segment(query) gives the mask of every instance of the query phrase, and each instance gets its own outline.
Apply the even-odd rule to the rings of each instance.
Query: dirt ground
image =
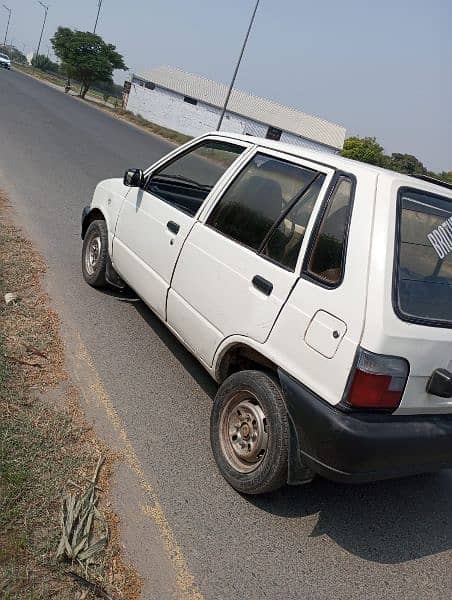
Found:
[[[0,597],[7,599],[74,599],[105,598],[134,600],[140,598],[141,578],[123,559],[119,537],[119,522],[110,505],[108,491],[117,456],[97,436],[84,419],[79,402],[79,391],[67,375],[58,315],[49,307],[49,299],[41,286],[46,264],[24,236],[12,223],[6,198],[0,193]],[[101,463],[98,480],[92,482],[97,463]],[[9,293],[15,294],[15,299],[7,303],[4,296]],[[77,513],[77,506],[86,508],[85,513]],[[67,538],[61,542],[63,530]]]

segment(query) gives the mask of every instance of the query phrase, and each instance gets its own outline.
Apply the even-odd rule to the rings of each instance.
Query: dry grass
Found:
[[[164,138],[177,144],[183,144],[192,139],[192,137],[156,124],[147,120],[139,114],[135,114],[129,111],[119,107],[117,108],[101,105],[94,101],[86,99],[86,101],[97,106],[103,110],[112,114],[121,119],[134,124],[148,131]]]
[[[136,599],[140,596],[140,580],[134,571],[125,565],[121,556],[117,520],[106,496],[115,456],[99,441],[91,428],[83,421],[78,404],[78,391],[70,382],[64,370],[64,354],[59,332],[59,318],[49,307],[48,299],[41,286],[40,280],[45,270],[44,262],[31,245],[6,217],[6,204],[0,193],[0,597],[7,599],[65,599],[102,597]],[[99,508],[108,523],[109,541],[106,549],[93,557],[93,563],[86,567],[76,563],[57,561],[56,554],[61,535],[60,514],[63,496],[85,487],[87,480],[92,478],[100,454],[105,458],[98,482]],[[5,292],[16,292],[19,296],[18,303],[6,305],[3,300]],[[95,585],[89,588],[86,579]]]

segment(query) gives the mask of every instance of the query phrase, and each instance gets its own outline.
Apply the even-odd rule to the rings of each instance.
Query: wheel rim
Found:
[[[222,411],[220,418],[220,442],[224,455],[231,466],[241,473],[248,473],[254,471],[264,459],[268,445],[268,434],[266,417],[256,397],[248,391],[242,391],[234,394]]]
[[[94,230],[87,241],[85,255],[85,269],[89,275],[93,275],[95,272],[100,259],[101,251],[101,239],[99,234]]]

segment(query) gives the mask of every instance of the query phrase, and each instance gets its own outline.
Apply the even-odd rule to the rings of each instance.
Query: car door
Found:
[[[143,188],[131,188],[127,193],[120,212],[113,241],[112,259],[114,267],[122,277],[161,318],[165,319],[167,292],[175,265],[183,243],[194,224],[202,206],[219,180],[248,145],[223,141],[219,138],[207,138],[190,146],[160,165],[148,175]]]
[[[303,260],[302,276],[297,282],[275,325],[267,342],[269,354],[277,357],[285,371],[300,381],[308,388],[332,404],[336,404],[341,400],[360,343],[363,330],[367,297],[368,264],[372,234],[372,222],[375,197],[376,175],[356,177],[352,174],[336,171],[317,218]],[[383,261],[387,250],[384,240],[379,240]]]
[[[217,346],[228,336],[237,335],[248,337],[262,343],[266,340],[279,313],[298,277],[297,262],[312,212],[332,173],[329,169],[267,150],[258,150],[228,186],[219,191],[209,214],[192,228],[177,264],[167,302],[167,322],[204,363],[211,366]]]

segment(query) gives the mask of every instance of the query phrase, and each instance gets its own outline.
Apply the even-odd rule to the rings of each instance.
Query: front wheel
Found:
[[[287,481],[288,459],[288,418],[284,400],[280,386],[271,376],[259,371],[248,370],[233,374],[221,385],[216,395],[211,415],[211,425],[210,430],[212,450],[220,472],[233,488],[240,492],[248,494],[260,494],[272,491],[280,487]]]
[[[83,241],[82,256],[82,270],[83,276],[86,282],[93,287],[102,288],[106,286],[106,272],[108,257],[108,235],[106,223],[102,220],[95,220],[89,226],[87,230]]]

